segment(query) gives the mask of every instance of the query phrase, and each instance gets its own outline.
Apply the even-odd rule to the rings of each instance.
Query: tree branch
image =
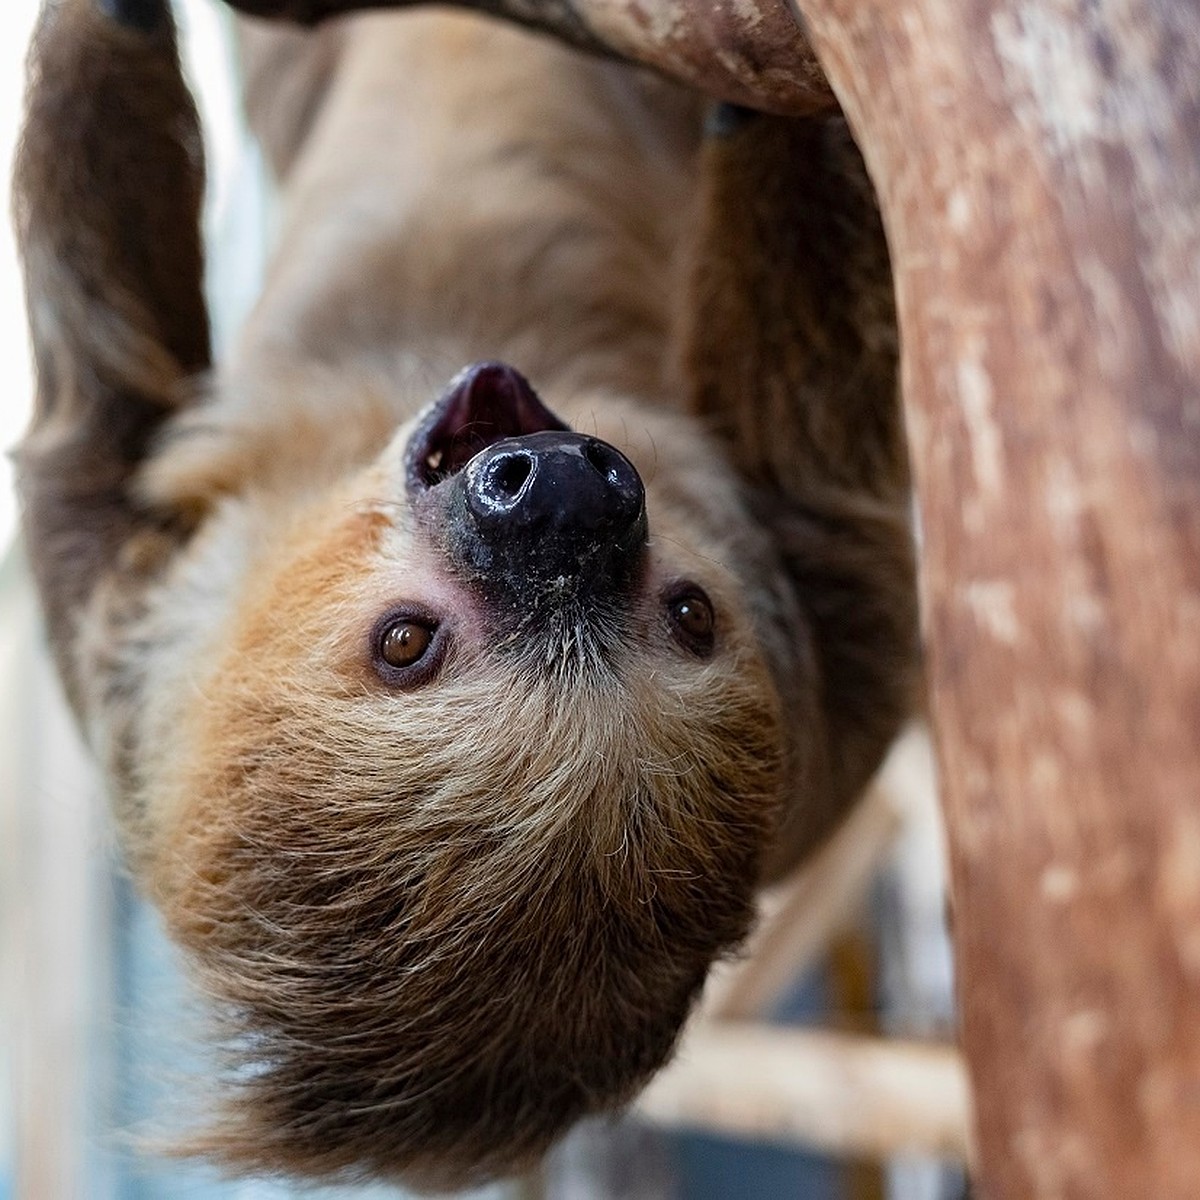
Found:
[[[743,0],[737,5],[717,5],[686,0],[650,0],[636,5],[629,0],[449,0],[455,6],[482,12],[547,33],[582,50],[642,64],[720,99],[783,115],[801,115],[835,107],[836,102],[807,39],[798,15],[785,0]],[[342,14],[370,9],[413,7],[424,0],[228,0],[231,6],[251,16],[280,19],[311,25]]]

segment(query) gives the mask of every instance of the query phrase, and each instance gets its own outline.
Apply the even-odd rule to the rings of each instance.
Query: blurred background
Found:
[[[27,417],[31,392],[31,373],[26,338],[23,300],[11,223],[7,218],[7,198],[10,192],[12,156],[15,148],[23,90],[23,61],[37,7],[35,0],[8,0],[0,9],[0,187],[4,195],[6,218],[0,226],[0,371],[4,372],[0,386],[0,445],[6,453],[0,461],[0,546],[9,547],[17,518],[10,463],[7,453],[20,435]]]
[[[204,1052],[188,1033],[200,1023],[153,913],[130,893],[106,822],[102,797],[66,714],[43,651],[39,620],[17,542],[11,463],[0,458],[0,1021],[0,1200],[175,1200],[271,1200],[296,1195],[399,1196],[386,1188],[303,1191],[279,1181],[224,1182],[212,1170],[148,1155],[144,1147],[188,1094],[203,1094]],[[753,1098],[732,1123],[702,1097],[671,1116],[662,1100],[643,1118],[591,1123],[570,1138],[536,1178],[482,1193],[490,1197],[632,1200],[946,1200],[966,1194],[962,1168],[917,1153],[889,1159],[824,1155],[767,1108],[755,1114]],[[772,988],[765,1018],[779,1028],[821,1023],[841,1029],[929,1038],[952,1033],[951,965],[945,933],[941,851],[928,745],[919,733],[909,738],[890,777],[888,808],[873,858],[856,866],[855,884],[827,919],[830,935],[797,973]],[[228,16],[210,0],[178,0],[176,7],[188,69],[204,120],[208,154],[209,289],[218,353],[253,300],[270,234],[271,199],[261,162],[240,121],[233,40]],[[9,220],[0,221],[0,447],[11,449],[27,420],[32,384],[19,270]],[[23,60],[38,6],[36,0],[4,0],[0,7],[0,189],[7,202],[23,89]],[[734,1137],[722,1123],[743,1127]]]

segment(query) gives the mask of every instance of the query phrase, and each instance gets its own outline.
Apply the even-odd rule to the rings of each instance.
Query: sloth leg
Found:
[[[917,661],[916,612],[907,463],[898,393],[898,339],[888,254],[874,194],[842,118],[787,119],[722,106],[712,115],[703,152],[703,198],[682,325],[683,365],[691,406],[724,441],[749,489],[756,513],[775,535],[785,578],[804,619],[818,665],[823,732],[795,731],[804,761],[817,766],[783,847],[784,857],[800,855],[835,823],[865,785],[913,703]]]
[[[203,298],[199,214],[202,192],[201,144],[194,108],[180,75],[171,16],[163,0],[62,0],[43,9],[31,56],[27,119],[15,172],[14,209],[25,274],[37,379],[33,423],[17,455],[25,537],[53,643],[71,700],[80,711],[97,664],[79,651],[77,630],[98,647],[107,641],[99,606],[111,610],[116,594],[127,597],[161,551],[182,536],[178,519],[142,507],[130,484],[162,421],[180,404],[186,379],[209,364],[209,330]]]

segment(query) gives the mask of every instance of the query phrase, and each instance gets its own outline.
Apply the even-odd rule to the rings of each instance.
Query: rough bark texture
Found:
[[[920,577],[951,852],[965,1045],[976,1089],[983,1194],[990,1197],[1195,1196],[1200,1186],[1200,443],[1200,9],[1145,0],[978,0],[812,0],[808,12],[813,40],[859,136],[881,195],[897,275],[910,438],[925,535]]]
[[[804,34],[799,16],[786,0],[737,0],[732,4],[697,3],[693,0],[655,0],[652,4],[624,0],[446,0],[452,5],[484,12],[540,30],[587,51],[637,61],[721,99],[780,114],[796,115],[834,108],[832,92]],[[227,0],[231,5],[249,15],[313,24],[350,12],[376,8],[410,7],[423,0]]]

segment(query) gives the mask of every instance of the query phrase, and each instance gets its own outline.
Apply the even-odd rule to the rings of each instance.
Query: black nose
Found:
[[[456,479],[462,489],[457,546],[459,557],[477,573],[491,578],[520,593],[549,586],[570,594],[599,593],[621,589],[634,575],[646,538],[644,486],[635,468],[617,449],[598,439],[566,431],[545,431],[500,440],[477,454]]]

